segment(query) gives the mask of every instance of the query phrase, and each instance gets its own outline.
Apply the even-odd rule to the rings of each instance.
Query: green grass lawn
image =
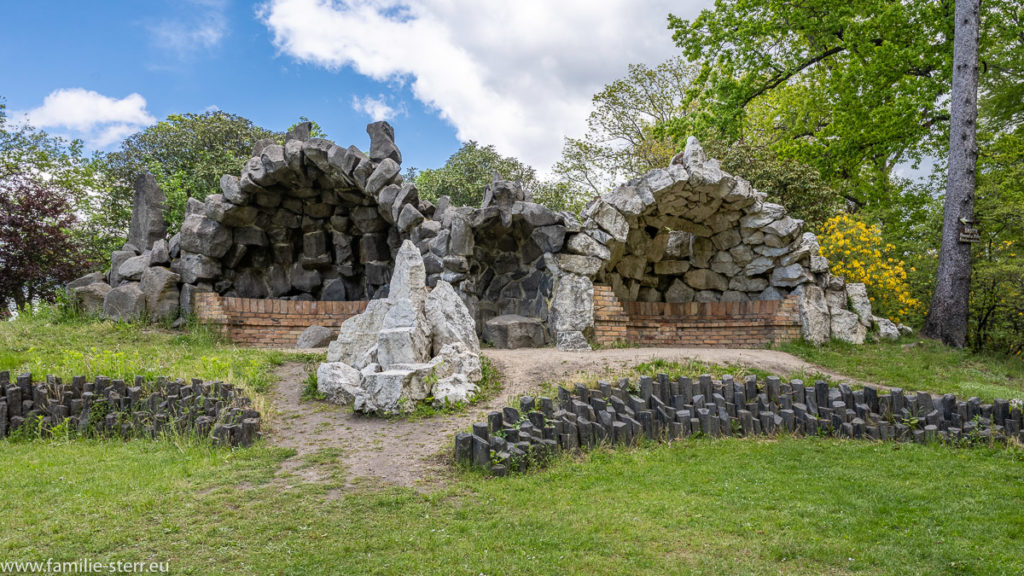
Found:
[[[248,449],[213,448],[183,440],[0,441],[0,560],[165,561],[176,574],[1021,574],[1024,570],[1024,455],[1020,447],[963,449],[812,438],[746,439],[695,440],[561,458],[546,469],[508,478],[489,478],[473,472],[458,472],[449,486],[426,494],[364,482],[349,490],[335,451],[312,454],[302,465],[326,471],[328,482],[309,484],[279,468],[291,452],[261,444]],[[0,370],[127,377],[137,374],[226,379],[264,391],[274,365],[290,358],[279,353],[234,348],[199,326],[180,332],[80,321],[61,322],[39,315],[0,324]],[[788,345],[787,350],[851,376],[909,388],[1008,397],[1020,387],[1018,360],[973,355],[926,344],[903,353],[902,343],[858,347]],[[714,368],[741,374],[743,369],[651,362],[634,368],[631,374],[681,371],[690,377]]]
[[[1024,399],[1024,360],[1017,357],[950,349],[935,341],[921,338],[903,338],[896,342],[883,342],[862,346],[833,342],[819,347],[800,341],[780,345],[780,349],[837,372],[870,382],[912,391],[923,390],[938,393],[953,393],[964,399],[976,396],[989,403],[993,398]]]
[[[100,375],[128,380],[140,374],[151,380],[160,376],[225,381],[245,386],[256,392],[267,391],[271,380],[271,369],[287,360],[315,360],[317,355],[284,354],[277,351],[235,347],[223,341],[214,330],[197,324],[180,331],[165,330],[147,326],[81,319],[59,320],[52,310],[46,308],[34,315],[23,315],[13,321],[0,322],[0,371],[11,370],[12,376],[30,371],[37,380],[51,374],[67,379],[76,375],[84,375],[90,378]]]
[[[500,480],[462,473],[451,487],[426,495],[398,489],[332,493],[344,482],[339,472],[328,484],[301,484],[295,479],[272,479],[285,451],[263,447],[234,451],[147,441],[0,444],[3,460],[0,559],[167,561],[175,574],[781,574],[1020,574],[1024,569],[1024,466],[1021,451],[889,445],[850,441],[788,438],[774,441],[696,440],[561,460],[546,470]]]

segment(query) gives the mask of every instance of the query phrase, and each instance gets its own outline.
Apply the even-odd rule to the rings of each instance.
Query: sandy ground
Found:
[[[653,358],[677,361],[693,359],[710,363],[750,366],[786,377],[794,373],[812,375],[820,373],[840,381],[855,381],[785,353],[768,350],[686,348],[630,348],[587,352],[565,352],[552,349],[508,350],[484,350],[483,354],[492,360],[501,373],[504,390],[494,398],[459,414],[414,420],[365,417],[323,402],[304,402],[299,399],[307,377],[303,364],[289,363],[277,369],[279,378],[270,395],[270,425],[264,433],[271,444],[295,449],[297,454],[283,463],[282,474],[297,474],[302,481],[316,482],[324,479],[328,472],[306,461],[309,456],[325,450],[336,451],[349,486],[392,484],[427,491],[448,481],[449,473],[445,460],[457,431],[466,429],[474,422],[484,421],[486,412],[497,410],[524,394],[534,393],[543,382],[570,382],[581,375],[612,376]]]

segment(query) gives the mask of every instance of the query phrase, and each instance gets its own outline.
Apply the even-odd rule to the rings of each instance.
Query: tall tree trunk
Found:
[[[980,0],[955,0],[955,29],[951,107],[950,146],[942,241],[935,289],[922,335],[940,340],[947,345],[963,348],[968,332],[968,319],[971,269],[971,244],[959,241],[962,220],[972,222],[976,174],[977,152],[976,133]]]

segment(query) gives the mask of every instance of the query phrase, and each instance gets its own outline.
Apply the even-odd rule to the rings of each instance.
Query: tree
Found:
[[[678,147],[671,137],[655,134],[655,127],[684,116],[683,100],[697,69],[679,57],[674,57],[652,68],[639,64],[629,65],[627,75],[607,85],[592,98],[594,107],[587,120],[588,130],[582,139],[566,138],[561,159],[554,168],[554,172],[587,195],[600,195],[622,180],[634,178],[652,169],[667,167]]]
[[[683,144],[663,128],[699,112],[703,103],[697,99],[688,106],[683,105],[697,68],[680,57],[674,57],[652,68],[642,65],[630,65],[626,76],[607,85],[593,97],[594,109],[589,116],[587,133],[580,139],[567,138],[559,161],[553,170],[576,197],[594,196],[604,193],[618,183],[641,176],[649,170],[666,167]],[[747,179],[774,202],[787,206],[791,213],[814,224],[822,224],[841,207],[838,194],[822,179],[817,170],[797,160],[781,158],[770,147],[770,136],[756,127],[747,130],[743,140],[727,140],[714,133],[705,134],[702,143],[709,154],[721,161],[724,169]],[[775,97],[771,95],[752,111],[748,118],[761,118],[774,113]]]
[[[76,244],[81,247],[87,259],[94,260],[109,253],[102,241],[97,241],[102,235],[87,217],[95,211],[93,204],[97,197],[97,185],[98,175],[96,163],[84,156],[82,141],[54,137],[26,123],[12,125],[6,116],[4,103],[0,97],[0,185],[13,189],[22,185],[27,178],[59,193],[69,204],[72,212],[88,219],[79,221],[70,231]]]
[[[53,301],[58,288],[87,270],[90,265],[80,245],[71,234],[77,222],[69,196],[55,185],[42,183],[27,174],[10,174],[0,182],[0,285],[0,318],[8,315],[12,304],[19,308],[38,299]]]
[[[1012,131],[1024,123],[1024,33],[1024,1],[991,0],[985,2],[985,9],[982,15],[981,53],[983,74],[979,78],[982,86],[979,111],[983,116],[988,129],[994,132]]]
[[[964,347],[967,338],[971,271],[971,244],[960,240],[961,231],[974,224],[974,198],[978,152],[977,143],[977,103],[980,0],[956,0],[956,24],[953,58],[954,62],[951,101],[951,122],[947,187],[944,209],[943,232],[936,286],[922,334],[940,340],[949,346]]]
[[[172,231],[179,227],[184,218],[184,211],[188,198],[202,199],[219,191],[219,181],[223,174],[238,174],[250,156],[253,144],[264,137],[281,141],[282,135],[257,126],[244,117],[219,111],[199,114],[174,115],[127,138],[118,151],[100,156],[99,161],[106,179],[104,192],[97,212],[104,220],[105,227],[116,241],[122,241],[130,219],[134,194],[133,187],[136,175],[147,170],[151,171],[167,196],[168,220]]]
[[[941,137],[948,125],[949,113],[936,103],[949,94],[951,69],[952,1],[824,0],[800,3],[717,0],[714,10],[704,10],[693,22],[670,16],[675,41],[688,59],[702,64],[683,106],[700,103],[693,113],[674,122],[668,131],[680,138],[693,134],[732,141],[744,139],[747,115],[770,94],[781,94],[769,127],[773,132],[771,148],[783,158],[793,158],[812,166],[855,207],[888,202],[897,192],[890,178],[897,163],[940,149]]]
[[[417,171],[411,168],[409,173],[414,175],[420,197],[435,202],[442,196],[448,196],[452,204],[458,206],[479,206],[482,202],[484,189],[495,177],[506,180],[518,182],[530,196],[536,190],[538,183],[534,169],[513,157],[502,157],[492,145],[483,146],[472,140],[463,144],[461,148],[450,157],[442,168]]]

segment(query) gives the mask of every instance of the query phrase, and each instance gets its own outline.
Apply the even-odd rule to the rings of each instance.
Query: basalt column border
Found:
[[[336,332],[344,321],[364,311],[368,301],[305,301],[224,297],[211,292],[197,294],[194,307],[195,315],[200,321],[217,326],[225,336],[237,345],[264,348],[293,348],[302,331],[312,325],[320,325]]]
[[[648,347],[667,347],[688,346],[754,348],[799,339],[801,335],[797,296],[790,296],[782,300],[773,300],[738,302],[700,302],[678,303],[650,302],[620,302],[610,286],[594,285],[594,340],[601,345],[609,345],[619,342]]]

